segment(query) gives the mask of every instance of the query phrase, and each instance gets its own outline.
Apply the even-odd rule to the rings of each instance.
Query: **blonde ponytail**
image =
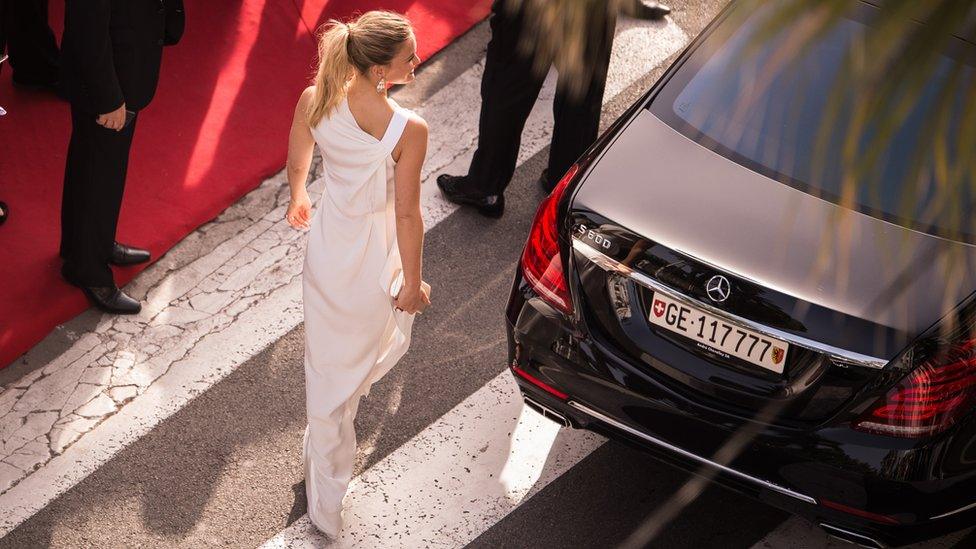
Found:
[[[388,65],[394,58],[399,48],[413,33],[411,23],[402,15],[394,12],[374,10],[364,14],[349,24],[332,19],[324,26],[319,38],[318,51],[319,66],[314,80],[315,92],[307,116],[308,125],[314,127],[337,107],[344,97],[355,70],[365,75],[370,67],[376,65]]]
[[[315,89],[313,101],[308,113],[308,122],[311,127],[315,126],[340,103],[346,92],[347,87],[352,75],[352,68],[348,53],[348,43],[350,32],[350,26],[337,20],[330,20],[325,26],[318,43],[318,54],[319,64],[314,81]]]

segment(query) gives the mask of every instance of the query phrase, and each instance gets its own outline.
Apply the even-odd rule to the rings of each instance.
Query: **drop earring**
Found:
[[[386,89],[386,83],[385,78],[381,78],[376,87],[377,94],[378,93],[384,93]]]

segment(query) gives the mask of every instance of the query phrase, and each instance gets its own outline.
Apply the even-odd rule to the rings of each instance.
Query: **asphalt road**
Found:
[[[303,326],[299,326],[222,380],[4,538],[0,547],[257,547],[303,515],[306,509],[300,448],[305,422],[303,371]],[[425,277],[434,288],[434,306],[415,323],[411,351],[372,391],[362,404],[355,424],[360,442],[357,475],[391,454],[505,369],[506,351],[502,316],[514,267],[542,194],[535,182],[546,161],[547,149],[521,164],[508,191],[505,217],[490,221],[462,208],[431,229],[426,236]],[[473,547],[613,547],[623,542],[688,479],[688,475],[657,462],[629,447],[611,442],[603,445],[469,543]],[[653,543],[660,547],[751,547],[790,518],[787,514],[752,499],[715,487],[708,489],[670,521]],[[489,33],[483,23],[426,65],[415,86],[396,91],[396,98],[406,106],[417,106],[481,58]],[[673,19],[688,35],[695,36],[725,2],[675,1]],[[664,64],[639,78],[605,108],[604,124],[610,122],[663,72]],[[976,544],[972,535],[957,545]]]

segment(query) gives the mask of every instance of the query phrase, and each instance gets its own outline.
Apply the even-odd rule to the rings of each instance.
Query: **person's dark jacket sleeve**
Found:
[[[112,43],[109,31],[111,12],[111,0],[67,0],[66,5],[66,15],[73,23],[77,49],[77,59],[80,76],[97,114],[109,113],[121,107],[124,102],[124,97],[113,63]]]
[[[174,45],[179,42],[184,32],[185,22],[184,4],[183,0],[168,0],[166,3],[166,20],[164,42],[165,45]]]

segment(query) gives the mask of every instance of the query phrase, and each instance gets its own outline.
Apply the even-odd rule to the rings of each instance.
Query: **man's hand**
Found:
[[[96,122],[100,125],[108,129],[119,131],[124,127],[126,115],[126,106],[124,102],[118,109],[108,113],[98,115]]]

